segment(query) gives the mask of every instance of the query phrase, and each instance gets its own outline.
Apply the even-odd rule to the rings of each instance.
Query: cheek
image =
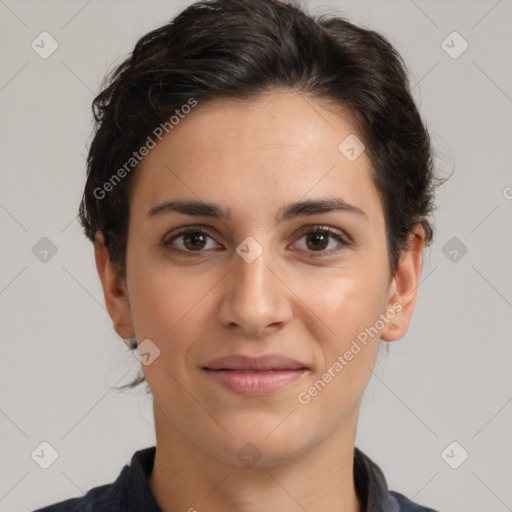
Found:
[[[328,340],[330,345],[336,346],[345,342],[356,335],[366,327],[373,325],[384,307],[387,289],[384,273],[375,271],[371,272],[363,268],[357,269],[351,268],[327,275],[320,279],[303,278],[300,294],[317,319],[317,323],[323,325],[323,335],[318,331],[316,338]]]
[[[368,284],[364,286],[358,279],[340,279],[335,285],[314,297],[322,322],[329,326],[329,331],[323,328],[312,335],[317,339],[317,359],[318,365],[305,387],[301,389],[297,399],[303,418],[329,418],[316,428],[318,432],[326,435],[338,425],[358,420],[355,415],[364,390],[368,384],[378,351],[379,333],[371,329],[382,310],[382,290]],[[316,422],[305,419],[307,424]]]
[[[386,285],[383,274],[377,273],[351,273],[335,279],[331,276],[322,287],[306,287],[303,292],[309,306],[318,316],[318,321],[314,323],[316,331],[311,333],[318,342],[318,359],[321,363],[317,370],[316,377],[321,379],[330,391],[322,391],[327,401],[338,401],[343,397],[357,397],[364,389],[370,377],[377,353],[381,322],[377,323],[385,305]]]
[[[132,312],[135,332],[138,340],[150,339],[161,351],[152,363],[143,367],[144,374],[153,395],[167,403],[180,403],[188,401],[184,395],[182,385],[187,386],[190,368],[190,354],[196,340],[200,339],[201,325],[206,314],[207,294],[209,288],[201,284],[200,279],[192,280],[184,274],[168,269],[151,270],[147,268],[133,280],[133,294],[136,298],[133,304]],[[186,407],[194,408],[192,402]]]
[[[134,328],[138,339],[149,338],[160,346],[167,346],[170,340],[177,340],[178,333],[182,333],[185,329],[193,327],[194,323],[190,319],[197,316],[197,310],[205,293],[201,284],[201,279],[193,279],[185,272],[181,272],[169,266],[165,267],[152,263],[148,256],[144,262],[140,261],[137,268],[137,260],[133,259],[133,265],[129,284]]]

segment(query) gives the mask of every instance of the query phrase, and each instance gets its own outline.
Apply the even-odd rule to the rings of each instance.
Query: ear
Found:
[[[414,309],[422,266],[422,253],[425,241],[425,234],[423,226],[419,223],[413,227],[409,237],[407,248],[401,253],[397,269],[392,280],[386,309],[388,318],[392,318],[381,331],[381,339],[385,341],[394,341],[400,339],[406,334],[412,315]],[[393,312],[394,316],[390,317]]]
[[[129,301],[125,279],[122,278],[112,262],[111,262],[107,247],[105,245],[103,234],[98,230],[95,239],[94,246],[96,265],[97,269],[102,285],[106,307],[113,322],[113,326],[118,335],[125,339],[131,338],[135,336]]]

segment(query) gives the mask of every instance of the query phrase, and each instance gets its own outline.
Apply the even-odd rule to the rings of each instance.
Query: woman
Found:
[[[312,17],[296,6],[276,0],[216,0],[191,4],[171,22],[140,38],[131,56],[116,69],[94,103],[96,129],[88,157],[88,177],[79,215],[86,234],[94,243],[97,268],[115,331],[137,351],[144,372],[132,385],[146,381],[154,402],[156,446],[137,451],[114,483],[91,489],[86,495],[49,506],[39,511],[300,511],[432,511],[389,489],[381,470],[354,445],[361,398],[377,356],[379,343],[397,341],[406,333],[415,303],[424,247],[431,243],[434,179],[429,135],[412,100],[402,59],[384,37],[337,17]]]

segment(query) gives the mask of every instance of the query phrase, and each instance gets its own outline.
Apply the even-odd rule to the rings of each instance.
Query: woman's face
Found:
[[[370,176],[370,160],[354,142],[355,130],[343,110],[336,111],[320,101],[281,90],[254,102],[211,101],[197,106],[142,160],[131,199],[125,289],[129,300],[109,308],[123,336],[135,335],[141,347],[144,373],[154,398],[157,435],[166,433],[213,457],[239,465],[245,464],[243,454],[261,456],[258,465],[268,465],[303,453],[335,435],[354,436],[361,396],[371,375],[380,336],[389,341],[405,334],[414,302],[418,258],[405,261],[396,276],[389,276],[383,209]],[[226,361],[212,372],[213,360],[227,355],[242,355],[254,358],[269,354],[280,355],[298,362],[297,370],[282,362],[268,362],[274,370],[254,371],[254,360],[248,360],[253,372]],[[210,211],[176,211],[168,202],[203,202],[216,207]],[[316,202],[332,200],[331,207],[322,210]],[[335,209],[334,201],[351,206]]]

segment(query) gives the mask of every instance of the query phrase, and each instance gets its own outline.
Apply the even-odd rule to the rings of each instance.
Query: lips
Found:
[[[270,354],[258,357],[252,357],[241,355],[231,355],[212,360],[202,367],[208,376],[225,388],[235,393],[246,397],[269,396],[289,386],[309,370],[307,366],[300,362],[279,354]]]
[[[279,354],[269,354],[257,357],[253,357],[233,354],[215,359],[207,363],[203,368],[210,370],[234,370],[257,371],[294,370],[307,369],[307,366],[295,360]]]

